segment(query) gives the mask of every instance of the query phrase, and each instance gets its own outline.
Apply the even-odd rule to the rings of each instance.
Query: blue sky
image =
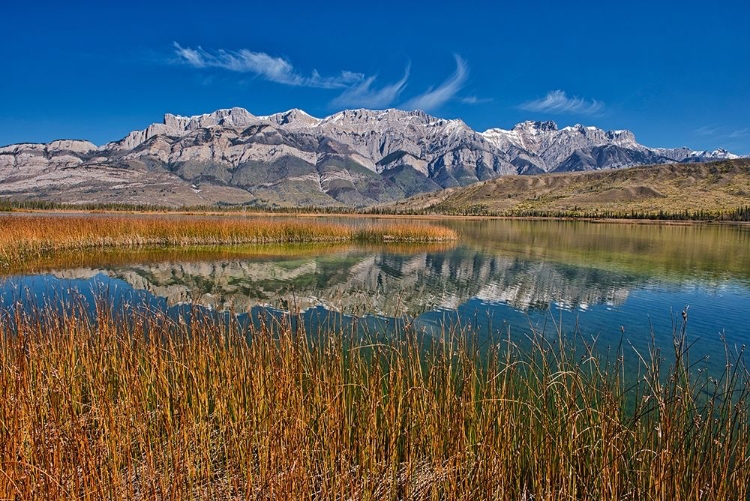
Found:
[[[724,147],[739,154],[750,154],[750,6],[745,2],[471,2],[380,1],[376,2],[203,2],[56,3],[13,2],[1,8],[4,20],[0,59],[0,144],[49,141],[60,138],[87,138],[100,145],[160,120],[165,111],[186,116],[239,105],[258,115],[298,108],[321,117],[345,108],[421,108],[439,117],[460,118],[479,132],[491,127],[509,128],[521,120],[554,120],[561,126],[579,123],[610,129],[631,129],[641,143],[652,146],[710,149]]]

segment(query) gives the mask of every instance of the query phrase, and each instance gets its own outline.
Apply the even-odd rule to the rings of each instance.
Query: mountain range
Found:
[[[345,206],[360,207],[396,201],[413,195],[466,185],[506,175],[613,169],[642,165],[738,158],[725,150],[695,151],[685,148],[649,148],[638,143],[633,133],[626,130],[605,131],[595,127],[578,125],[560,128],[554,122],[525,121],[508,130],[494,128],[479,133],[461,121],[438,118],[419,111],[349,109],[320,119],[296,109],[267,116],[255,116],[240,107],[189,117],[167,114],[162,122],[131,133],[122,139],[99,147],[84,140],[59,140],[44,144],[16,144],[0,148],[0,198],[37,199],[71,203],[83,202],[149,204],[172,206],[219,204],[244,204],[264,206]]]

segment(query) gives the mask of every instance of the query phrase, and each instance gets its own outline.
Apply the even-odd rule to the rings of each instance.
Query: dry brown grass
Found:
[[[633,212],[646,215],[657,215],[660,211],[671,214],[701,211],[717,213],[748,205],[750,201],[750,159],[740,159],[703,164],[673,164],[598,171],[547,174],[530,176],[505,176],[460,188],[416,196],[390,205],[393,210],[405,212],[411,210],[451,213],[477,212],[511,216],[538,213],[568,213],[572,216],[607,212],[622,214]]]
[[[0,216],[0,266],[14,267],[31,260],[63,251],[87,251],[111,248],[139,248],[152,246],[175,247],[206,245],[236,245],[243,244],[349,242],[375,243],[392,242],[426,243],[456,240],[457,236],[453,230],[439,226],[423,224],[397,223],[358,227],[305,220],[294,221],[282,220],[133,217],[104,216],[90,217],[14,216]]]
[[[249,331],[208,318],[188,322],[171,320],[158,313],[132,310],[120,318],[102,303],[93,321],[82,310],[63,315],[49,310],[0,318],[0,498],[5,499],[684,499],[707,500],[747,499],[750,482],[748,375],[741,359],[728,355],[725,374],[710,376],[690,370],[683,334],[676,333],[675,363],[667,370],[655,351],[643,357],[640,375],[626,384],[620,355],[608,362],[596,357],[591,347],[577,352],[560,337],[552,341],[533,334],[528,348],[519,349],[508,334],[480,346],[471,334],[444,332],[444,340],[423,338],[408,328],[400,335],[323,332],[311,335],[292,329],[287,321],[262,321]]]
[[[193,263],[211,261],[222,261],[246,259],[250,260],[296,258],[313,258],[332,253],[344,253],[352,251],[385,252],[392,254],[405,254],[410,255],[421,252],[438,252],[447,251],[456,245],[452,240],[443,242],[413,243],[352,243],[348,242],[336,243],[272,244],[255,244],[183,247],[148,247],[130,248],[125,252],[118,248],[98,249],[94,252],[68,251],[58,251],[50,255],[31,257],[6,268],[0,263],[0,277],[5,274],[36,274],[53,270],[83,268],[101,268],[170,262]]]

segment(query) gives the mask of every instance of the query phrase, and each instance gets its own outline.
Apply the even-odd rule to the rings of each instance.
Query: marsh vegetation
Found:
[[[72,216],[66,217],[46,216],[0,217],[0,266],[15,267],[35,258],[46,257],[65,251],[91,251],[110,248],[133,249],[148,247],[187,247],[191,246],[290,243],[365,243],[402,242],[419,243],[452,241],[457,239],[457,232],[441,226],[409,223],[376,224],[359,227],[305,220],[202,218],[193,217],[177,218],[134,216]]]
[[[676,330],[673,361],[668,367],[657,349],[638,354],[623,348],[604,356],[594,346],[531,332],[520,348],[511,332],[484,339],[462,329],[446,330],[442,338],[426,337],[408,327],[394,334],[326,331],[307,333],[288,317],[260,317],[248,326],[196,313],[188,321],[133,309],[117,311],[101,303],[93,319],[84,310],[67,313],[44,311],[3,318],[0,383],[4,397],[0,402],[0,497],[14,499],[186,499],[190,498],[281,499],[532,499],[746,499],[750,482],[750,445],[748,441],[748,373],[740,354],[727,349],[725,372],[710,375],[690,356],[683,326]],[[623,357],[639,357],[640,370],[636,378],[623,373]]]

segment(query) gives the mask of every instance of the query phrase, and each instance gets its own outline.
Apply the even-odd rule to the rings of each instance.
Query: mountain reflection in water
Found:
[[[490,302],[503,302],[518,310],[547,309],[553,303],[573,308],[597,304],[619,305],[627,298],[629,289],[637,284],[637,277],[624,273],[511,257],[487,255],[475,250],[460,248],[448,251],[401,254],[352,250],[297,259],[289,258],[270,260],[228,260],[205,262],[172,262],[128,265],[104,268],[79,268],[50,272],[56,278],[78,280],[104,275],[163,298],[172,306],[182,303],[197,303],[213,309],[243,311],[257,305],[278,305],[293,299],[301,310],[320,305],[346,313],[388,316],[417,315],[434,309],[455,309],[472,298]]]
[[[700,339],[699,350],[714,351],[720,338],[741,346],[750,338],[744,313],[750,309],[750,232],[748,227],[627,225],[541,221],[450,221],[443,222],[460,231],[460,246],[382,247],[336,246],[285,248],[275,254],[266,248],[252,251],[217,249],[213,250],[79,255],[49,263],[35,263],[38,275],[20,275],[0,281],[0,307],[9,309],[19,297],[33,297],[40,303],[77,289],[93,301],[92,285],[109,292],[109,302],[145,301],[155,308],[183,312],[200,305],[208,310],[235,312],[300,310],[321,318],[334,311],[340,319],[377,318],[384,325],[410,318],[420,328],[441,330],[448,323],[475,326],[482,330],[555,330],[562,327],[617,344],[623,334],[639,348],[645,348],[653,333],[664,348],[670,346],[674,320],[686,305],[690,305],[690,334]]]

